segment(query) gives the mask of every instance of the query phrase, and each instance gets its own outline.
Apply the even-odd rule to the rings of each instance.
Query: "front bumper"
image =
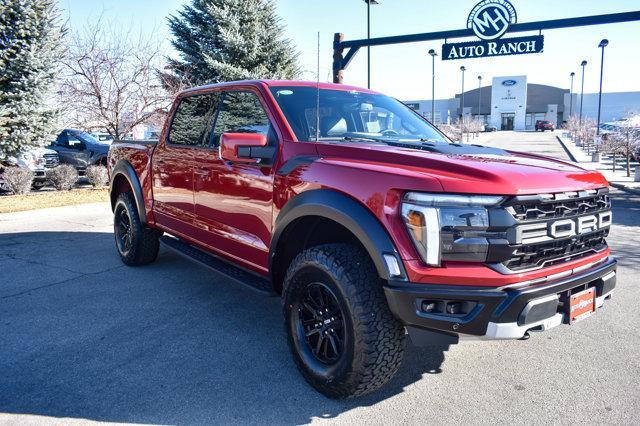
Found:
[[[435,332],[457,339],[457,337],[473,337],[483,339],[515,339],[524,337],[529,331],[543,331],[567,322],[566,307],[571,294],[593,287],[596,289],[596,308],[601,307],[612,295],[616,282],[616,260],[610,257],[604,262],[586,270],[551,282],[514,289],[507,288],[503,289],[462,286],[417,284],[402,282],[389,282],[385,287],[386,297],[392,313],[411,330]]]
[[[33,181],[37,183],[43,183],[47,181],[48,180],[46,176],[46,170],[40,169],[36,170],[32,170],[34,174]]]

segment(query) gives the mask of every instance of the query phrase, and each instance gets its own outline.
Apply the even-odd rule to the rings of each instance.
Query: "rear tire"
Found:
[[[123,263],[130,266],[138,266],[148,264],[154,261],[157,257],[159,250],[159,239],[160,233],[153,229],[147,227],[141,223],[133,197],[130,192],[126,192],[119,195],[116,202],[114,210],[114,232],[116,247]]]
[[[310,248],[300,253],[289,266],[285,279],[283,295],[285,324],[289,346],[297,366],[308,383],[325,396],[339,399],[360,396],[374,391],[386,384],[395,374],[402,362],[405,345],[405,329],[389,310],[379,277],[368,255],[358,247],[345,244],[328,244]]]

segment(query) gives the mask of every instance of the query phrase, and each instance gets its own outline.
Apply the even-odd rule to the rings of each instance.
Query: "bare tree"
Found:
[[[441,123],[436,125],[439,130],[447,136],[450,140],[457,142],[462,142],[462,135],[459,127],[449,124],[445,123]]]
[[[105,130],[116,140],[120,140],[139,124],[146,123],[165,112],[170,102],[170,95],[163,88],[158,76],[157,70],[163,58],[159,43],[134,35],[132,30],[122,31],[112,25],[105,25],[100,18],[95,24],[87,26],[84,30],[71,36],[66,57],[64,61],[64,74],[61,82],[59,94],[68,119],[72,125],[89,130]]]
[[[612,157],[612,171],[615,172],[617,167],[617,161],[618,155],[624,153],[624,142],[623,138],[621,138],[619,133],[615,132],[609,134],[604,138],[600,141],[599,147],[600,151],[610,154]]]
[[[616,129],[613,139],[617,140],[619,147],[619,152],[624,156],[625,160],[626,176],[631,176],[630,164],[632,156],[640,146],[640,127],[634,119],[639,116],[636,114],[631,114],[626,117],[626,119],[616,124]]]
[[[572,138],[576,143],[576,145],[585,148],[589,153],[591,149],[596,147],[596,141],[597,125],[594,119],[583,118],[582,120],[575,116],[570,116],[564,127],[570,132]]]
[[[576,135],[580,126],[580,121],[578,117],[574,115],[571,115],[566,121],[564,125],[564,128],[569,131],[571,138],[576,138]]]

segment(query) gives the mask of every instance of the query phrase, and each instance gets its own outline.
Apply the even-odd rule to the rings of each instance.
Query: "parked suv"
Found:
[[[535,130],[538,131],[543,131],[548,130],[553,131],[554,129],[554,125],[550,121],[542,120],[537,120],[535,126]]]
[[[64,129],[58,136],[49,148],[57,152],[60,159],[60,163],[74,165],[81,175],[89,165],[100,164],[106,166],[107,155],[111,141],[101,141],[90,134],[81,130],[73,129]]]
[[[114,143],[109,153],[110,190],[116,248],[125,265],[147,265],[157,258],[160,243],[261,292],[281,296],[285,327],[292,356],[305,379],[320,392],[336,399],[372,392],[390,380],[402,364],[406,333],[418,344],[452,344],[461,339],[514,339],[589,317],[611,297],[616,283],[616,264],[605,241],[612,221],[607,182],[601,174],[565,161],[482,146],[453,143],[426,120],[395,99],[372,91],[351,86],[290,81],[244,81],[193,88],[178,94],[158,143]]]

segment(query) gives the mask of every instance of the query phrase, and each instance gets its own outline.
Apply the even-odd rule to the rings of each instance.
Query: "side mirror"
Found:
[[[275,151],[275,147],[267,147],[267,136],[262,134],[252,133],[223,133],[220,139],[220,155],[222,159],[232,162],[247,163],[257,163],[261,160],[271,160]]]

